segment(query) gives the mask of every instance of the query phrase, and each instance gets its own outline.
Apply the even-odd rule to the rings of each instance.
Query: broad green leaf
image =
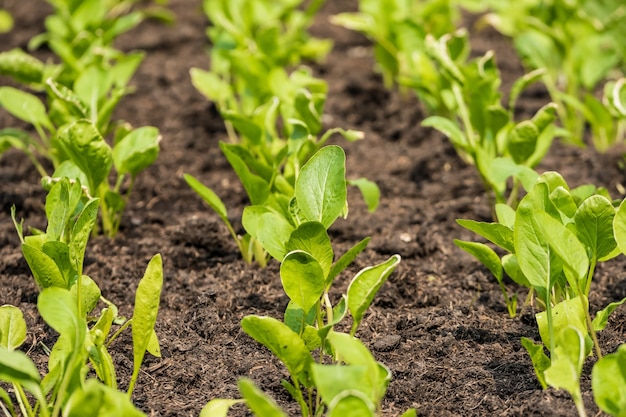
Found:
[[[68,179],[64,178],[57,183],[53,185],[46,197],[45,211],[48,222],[46,233],[48,240],[58,241],[60,240],[67,241],[68,236],[63,236],[70,217],[73,213],[74,207],[70,207],[70,185]]]
[[[297,227],[291,234],[289,240],[286,244],[285,249],[288,252],[299,250],[306,252],[312,256],[319,264],[323,271],[323,277],[326,278],[330,272],[333,261],[334,254],[330,239],[326,230],[322,224],[318,222],[305,222]]]
[[[97,118],[98,104],[99,100],[111,89],[111,78],[109,73],[99,66],[94,65],[86,67],[84,71],[80,73],[74,82],[73,89],[79,99],[88,105],[92,113],[87,115],[91,120],[95,122]]]
[[[192,83],[195,88],[208,99],[222,105],[233,96],[232,87],[226,82],[222,80],[214,73],[195,68],[191,68],[190,73]]]
[[[70,259],[69,249],[68,245],[62,242],[54,241],[44,242],[41,250],[54,261],[63,278],[64,285],[60,286],[63,288],[69,289],[71,285],[76,281],[77,275],[75,269],[72,267]]]
[[[608,306],[601,310],[596,313],[595,317],[592,322],[593,328],[596,331],[600,331],[604,329],[608,323],[608,319],[610,315],[614,310],[625,302],[626,302],[626,298],[623,298],[622,300],[615,302],[610,303]]]
[[[496,215],[499,223],[507,227],[512,230],[514,226],[515,218],[515,210],[510,206],[506,204],[502,203],[495,204]]]
[[[290,300],[285,311],[284,318],[284,322],[290,329],[301,335],[305,325],[311,325],[314,323],[316,314],[315,308],[311,308],[307,313],[300,307]]]
[[[241,378],[238,383],[239,390],[245,400],[247,405],[257,417],[287,417],[287,414],[277,405],[275,401],[261,390],[249,379],[245,378]]]
[[[353,279],[350,284],[347,291],[348,299],[348,307],[353,319],[352,334],[354,334],[373,298],[389,276],[395,270],[401,259],[399,255],[393,255],[386,261],[380,264],[362,269]]]
[[[345,154],[342,147],[332,145],[320,149],[302,168],[296,181],[295,194],[299,207],[305,219],[312,221],[319,221],[328,229],[345,210],[347,203],[347,195],[345,173]]]
[[[540,132],[532,121],[528,120],[519,123],[510,132],[508,140],[508,149],[512,157],[516,163],[521,164],[525,162],[535,151],[538,137]]]
[[[41,378],[38,370],[34,363],[22,352],[9,350],[0,345],[0,381],[17,384],[22,386],[31,393],[39,400],[46,400],[40,387],[40,382]]]
[[[578,207],[573,196],[571,195],[570,191],[561,186],[558,186],[551,192],[549,197],[559,211],[563,213],[566,217],[562,216],[565,223],[569,222],[571,218],[575,216]]]
[[[324,403],[328,405],[334,402],[335,398],[346,392],[357,392],[361,394],[367,399],[372,393],[373,386],[368,386],[369,381],[371,384],[368,366],[358,365],[325,365],[316,363],[312,365],[311,371],[315,386],[319,392]],[[373,403],[371,398],[369,402]]]
[[[551,363],[550,358],[546,356],[544,352],[544,348],[542,344],[535,344],[532,340],[522,336],[521,341],[522,346],[526,349],[529,354],[534,369],[537,377],[543,389],[547,389],[547,384],[545,380],[545,371],[550,367]]]
[[[285,324],[273,318],[249,315],[242,320],[241,325],[244,331],[258,342],[262,344],[266,347],[280,360],[284,363],[292,377],[296,378],[301,382],[306,384],[307,375],[313,359],[303,340],[292,330]]]
[[[515,282],[527,288],[531,288],[532,287],[530,283],[524,275],[521,270],[516,256],[512,254],[507,254],[502,257],[501,261],[503,268],[507,275]]]
[[[228,412],[230,408],[234,405],[245,402],[243,400],[221,399],[215,399],[208,402],[202,409],[199,417],[227,417]]]
[[[599,195],[594,195],[585,200],[579,207],[574,217],[574,221],[577,234],[581,242],[586,245],[589,251],[589,258],[599,260],[612,252],[616,246],[613,230],[613,223],[615,215],[615,209],[609,200]]]
[[[525,208],[521,203],[518,208],[515,222],[514,235],[515,251],[520,269],[531,285],[536,288],[540,288],[549,289],[553,284],[551,281],[551,259],[550,248],[547,242],[544,241],[533,212],[532,208]]]
[[[89,315],[96,306],[101,296],[101,292],[97,284],[88,275],[82,275],[80,280],[81,290],[80,288],[81,306],[81,313],[84,315]],[[71,294],[78,300],[78,280],[70,289]]]
[[[15,88],[6,86],[7,87],[0,87],[0,106],[4,107],[8,112],[19,119],[37,126],[42,126],[52,131],[54,129],[50,120],[47,115],[46,108],[39,98],[31,94],[22,91]]]
[[[39,87],[42,82],[44,67],[44,63],[32,56],[17,48],[8,51],[0,53],[0,74],[12,77],[18,82],[26,84],[33,84]],[[0,8],[0,15],[4,12]]]
[[[96,191],[101,183],[106,179],[110,171],[112,164],[111,148],[109,146],[93,124],[87,120],[78,120],[60,128],[54,138],[54,142],[62,151],[72,161],[84,172],[88,179],[88,184],[91,195],[96,195]]]
[[[503,268],[499,256],[489,247],[483,243],[462,241],[455,238],[454,242],[457,246],[476,258],[488,268],[494,275],[499,283],[501,283],[503,279]]]
[[[348,184],[358,187],[367,205],[368,209],[370,213],[374,212],[378,206],[380,201],[380,190],[376,183],[365,178],[358,178],[360,179],[350,180],[349,179]]]
[[[137,176],[143,170],[154,163],[159,154],[159,143],[161,139],[159,131],[156,127],[146,126],[134,130],[123,138],[114,146],[112,156],[114,165],[119,174],[129,174],[133,177]]]
[[[0,307],[0,346],[10,351],[14,350],[23,344],[26,338],[27,326],[20,309],[11,305],[4,305]]]
[[[552,354],[551,366],[544,373],[546,383],[551,386],[558,389],[564,389],[569,392],[577,406],[582,402],[582,398],[580,390],[580,378],[584,361],[587,355],[585,347],[585,338],[579,329],[575,327],[566,327],[559,330],[556,336],[556,341],[555,350]]]
[[[376,412],[376,407],[366,396],[356,391],[348,391],[336,396],[329,405],[327,416],[331,417],[374,417]]]
[[[67,284],[62,274],[54,260],[47,255],[41,250],[29,244],[22,244],[22,250],[23,254],[30,268],[36,283],[40,289],[51,287],[65,288]]]
[[[73,392],[64,408],[63,417],[116,417],[120,416],[129,417],[145,417],[146,415],[135,407],[128,397],[121,392],[105,385],[95,379],[89,379],[85,384],[83,388],[79,388]]]
[[[595,364],[592,370],[591,380],[591,384],[595,402],[600,409],[612,416],[619,417],[626,417],[626,345],[622,344],[615,353],[607,354]]]
[[[281,263],[287,252],[285,245],[289,240],[294,228],[282,215],[263,206],[258,205],[245,207],[242,216],[242,223],[246,231],[260,242],[268,253]]]
[[[463,227],[476,233],[493,243],[512,253],[515,253],[514,242],[514,236],[513,231],[511,228],[499,223],[494,223],[478,222],[473,220],[457,219],[457,223]]]
[[[251,168],[242,157],[233,147],[226,144],[220,144],[220,147],[239,178],[246,191],[252,205],[261,205],[265,203],[270,194],[270,190],[268,182],[261,176],[251,170]]]
[[[157,317],[163,283],[163,272],[161,255],[157,254],[150,260],[143,277],[139,282],[135,296],[135,303],[132,320],[133,358],[133,375],[128,389],[129,397],[132,392],[146,351],[151,339]]]
[[[78,315],[79,314],[76,300],[70,292],[71,291],[61,288],[52,287],[48,288],[44,288],[39,295],[37,304],[40,314],[46,323],[61,335],[67,337],[71,348],[75,349],[83,343],[85,338],[86,326],[85,318]]]
[[[281,282],[286,293],[290,300],[304,311],[309,311],[320,299],[324,291],[325,276],[321,266],[314,256],[302,250],[295,250],[287,254],[281,264],[280,269]]]

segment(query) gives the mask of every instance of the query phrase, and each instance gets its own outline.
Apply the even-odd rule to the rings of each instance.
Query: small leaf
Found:
[[[463,227],[476,233],[493,243],[512,253],[515,253],[514,242],[514,235],[512,229],[502,224],[496,223],[478,222],[473,220],[457,219],[457,223]]]
[[[352,334],[354,334],[363,317],[365,312],[372,302],[374,297],[391,273],[395,270],[401,259],[399,255],[394,255],[386,261],[380,264],[362,269],[352,280],[348,288],[348,307],[353,319]]]
[[[326,287],[329,288],[332,283],[337,276],[350,265],[355,258],[363,251],[369,242],[371,238],[367,237],[362,240],[356,244],[339,258],[333,265],[327,277],[326,282]]]
[[[224,204],[220,198],[210,189],[201,183],[194,177],[188,174],[184,174],[184,179],[193,190],[217,213],[224,223],[230,224],[228,219],[227,210]]]
[[[21,351],[14,351],[8,350],[4,347],[0,345],[0,381],[12,383],[23,386],[39,400],[46,401],[40,386],[40,382],[41,378],[38,370],[34,363]]]
[[[368,209],[370,213],[374,212],[377,208],[379,204],[380,200],[380,190],[376,183],[365,178],[358,178],[360,179],[350,180],[349,179],[348,184],[358,187],[367,205]]]
[[[78,387],[72,393],[67,403],[64,407],[63,417],[115,417],[119,416],[130,417],[146,417],[146,414],[137,409],[127,397],[121,392],[111,387],[107,386],[95,379],[90,379],[85,382],[84,387]]]
[[[621,202],[618,208],[613,221],[614,236],[617,244],[620,249],[622,253],[626,254],[626,199]]]
[[[318,261],[310,254],[301,250],[297,250],[288,253],[285,257],[280,267],[280,271],[281,281],[285,291],[290,300],[304,311],[309,311],[320,299],[324,291],[325,275]]]
[[[494,275],[499,283],[501,283],[503,278],[503,268],[499,256],[491,248],[484,244],[476,242],[469,242],[456,239],[453,242],[459,247],[476,258],[488,268]]]
[[[151,339],[157,317],[163,283],[163,271],[161,254],[156,254],[150,261],[143,277],[139,282],[135,296],[135,303],[132,320],[133,358],[133,373],[128,391],[130,397],[133,391],[134,385],[138,376],[140,367]]]
[[[593,328],[595,332],[603,330],[606,326],[610,315],[614,310],[625,302],[626,302],[626,298],[623,298],[622,300],[615,302],[610,303],[608,306],[601,310],[596,313],[595,317],[592,322]]]
[[[615,215],[615,209],[609,200],[597,194],[586,199],[578,208],[574,217],[574,221],[577,234],[583,244],[585,244],[590,252],[590,257],[597,260],[606,256],[612,252],[616,246],[613,230],[613,223]]]
[[[243,400],[221,399],[215,399],[208,402],[202,409],[199,417],[227,417],[228,412],[230,408],[234,405],[245,402]]]
[[[11,305],[0,306],[0,347],[6,348],[10,351],[14,350],[23,344],[26,338],[27,326],[20,309]]]
[[[431,116],[422,121],[422,126],[429,127],[433,127],[448,137],[454,145],[454,146],[468,152],[470,146],[467,139],[457,124],[447,118],[439,116]]]
[[[539,344],[535,344],[532,340],[522,336],[521,341],[522,346],[526,349],[529,354],[537,377],[543,389],[547,389],[547,384],[545,380],[544,372],[550,367],[551,361],[544,352],[543,345]]]
[[[329,404],[328,415],[330,417],[362,417],[375,416],[376,409],[373,403],[364,395],[357,391],[348,391],[336,396],[333,401]]]
[[[154,163],[159,154],[159,143],[161,139],[159,131],[156,127],[146,126],[134,130],[124,137],[114,146],[112,154],[113,162],[119,174],[129,174],[134,177],[146,168]]]
[[[266,251],[273,257],[281,263],[287,252],[286,245],[289,240],[294,228],[282,215],[267,208],[266,206],[257,205],[245,207],[243,212],[242,223],[247,232],[261,243]]]
[[[19,119],[37,126],[42,126],[50,130],[54,130],[51,122],[47,115],[46,108],[39,98],[35,96],[12,87],[0,87],[0,106],[4,107],[8,112]]]
[[[305,383],[313,359],[303,340],[296,333],[283,323],[270,317],[265,317],[249,315],[242,320],[241,325],[244,331],[258,342],[262,344],[266,347],[280,360],[284,363],[292,377],[297,378],[301,382]]]
[[[318,222],[305,222],[300,225],[292,232],[288,242],[286,244],[285,248],[288,253],[296,250],[300,250],[308,253],[318,262],[323,271],[323,276],[327,277],[330,271],[334,255],[330,239],[326,230],[322,224]]]
[[[22,252],[30,268],[36,283],[40,289],[51,287],[56,287],[63,288],[67,287],[67,283],[57,265],[52,258],[36,247],[26,243],[22,245]]]
[[[577,406],[582,402],[582,396],[580,390],[580,378],[582,371],[582,367],[586,356],[585,341],[583,335],[576,327],[567,327],[562,329],[557,333],[555,349],[551,362],[551,366],[544,372],[546,383],[551,386],[558,389],[564,389],[569,392]]]

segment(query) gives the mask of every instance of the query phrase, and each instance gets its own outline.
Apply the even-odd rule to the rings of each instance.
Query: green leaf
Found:
[[[500,258],[492,249],[483,243],[463,241],[456,239],[453,241],[457,246],[476,258],[488,268],[494,275],[499,283],[501,283],[503,278],[503,270]]]
[[[199,417],[226,417],[230,408],[236,404],[243,403],[245,400],[219,399],[215,399],[208,402],[202,409],[200,413]]]
[[[341,147],[332,145],[322,148],[303,166],[296,181],[295,190],[295,196],[304,218],[310,221],[320,221],[327,229],[344,212],[347,204],[347,193],[345,175],[345,153]]]
[[[348,299],[348,307],[353,319],[352,334],[354,334],[363,317],[365,312],[372,302],[374,297],[391,273],[395,270],[401,259],[399,255],[393,255],[386,261],[377,265],[364,268],[354,277],[349,286],[347,291]]]
[[[91,195],[95,195],[100,184],[108,177],[112,164],[112,160],[111,149],[96,128],[94,124],[87,120],[78,120],[60,128],[55,137],[53,142],[61,149],[63,153],[83,171],[88,179],[88,184]]]
[[[583,201],[576,212],[574,219],[577,235],[582,243],[586,245],[591,259],[600,259],[611,253],[617,245],[614,237],[613,228],[613,223],[615,215],[615,209],[609,200],[602,196],[598,195],[594,195]]]
[[[232,87],[218,76],[214,73],[196,68],[190,68],[190,74],[192,83],[195,88],[208,99],[217,103],[221,106],[225,102],[233,96]]]
[[[112,154],[113,162],[119,175],[128,173],[133,177],[137,176],[143,170],[154,163],[159,154],[159,143],[161,139],[159,131],[156,127],[146,126],[134,130],[124,137],[114,146]]]
[[[41,85],[43,76],[44,66],[43,62],[17,48],[9,51],[0,53],[0,74],[10,76],[20,83],[29,84],[33,84],[37,86]],[[4,12],[0,8],[0,15]]]
[[[132,320],[133,358],[133,373],[128,391],[129,395],[131,395],[146,351],[151,339],[157,317],[163,283],[163,272],[161,255],[157,254],[151,258],[143,277],[139,282],[135,296],[135,303]]]
[[[304,311],[309,311],[312,307],[318,303],[324,291],[325,275],[318,261],[310,254],[302,250],[295,250],[287,254],[281,264],[280,269],[281,282],[286,293],[290,300]]]
[[[141,417],[146,415],[135,407],[130,400],[121,392],[105,385],[94,379],[89,379],[82,388],[80,387],[72,392],[63,412],[63,417],[116,417],[120,416],[131,417]]]
[[[241,325],[244,331],[258,342],[262,344],[266,347],[280,360],[284,363],[292,377],[297,378],[301,382],[305,383],[313,359],[303,340],[292,330],[285,324],[273,318],[249,315],[242,320]]]
[[[242,223],[246,231],[260,242],[265,250],[273,257],[281,263],[287,252],[286,245],[289,240],[294,228],[282,215],[264,206],[257,205],[245,207],[243,212]]]
[[[537,377],[543,389],[547,389],[547,383],[546,383],[544,374],[546,370],[550,367],[551,363],[550,358],[548,358],[544,351],[543,345],[539,344],[535,344],[532,340],[522,336],[521,341],[522,346],[526,349],[529,354]]]
[[[356,244],[339,258],[333,265],[326,279],[326,288],[328,289],[334,280],[347,266],[351,264],[354,259],[363,251],[369,242],[371,238],[367,237],[362,240]]]
[[[516,163],[521,164],[528,160],[532,156],[536,149],[537,141],[540,132],[532,121],[527,120],[519,123],[511,130],[508,139],[508,149],[512,157]]]
[[[349,179],[348,184],[358,187],[367,205],[368,209],[370,213],[374,212],[377,208],[379,204],[380,200],[380,190],[376,183],[365,178],[358,178],[360,179],[350,180]]]
[[[34,395],[38,400],[42,400],[45,404],[45,398],[40,387],[40,382],[41,378],[38,370],[34,363],[21,351],[14,351],[8,350],[4,347],[0,345],[0,381],[21,385]]]
[[[615,417],[626,417],[626,345],[622,344],[615,353],[607,354],[595,364],[592,370],[591,380],[591,384],[595,402],[601,410]]]
[[[614,236],[617,244],[622,253],[626,254],[626,199],[621,202],[618,208],[613,221]]]
[[[183,176],[188,185],[217,213],[224,223],[230,225],[227,213],[227,209],[222,201],[212,190],[205,186],[201,183],[194,177],[188,174],[184,174]]]
[[[365,396],[357,391],[348,391],[336,396],[329,405],[327,415],[330,417],[375,417],[376,409],[373,403]]]
[[[457,223],[463,227],[476,233],[493,243],[512,253],[515,253],[514,242],[514,236],[513,231],[511,228],[499,223],[478,222],[473,220],[457,219]]]
[[[36,283],[40,289],[51,287],[58,287],[63,288],[67,287],[67,283],[57,265],[53,259],[41,250],[29,244],[23,244],[21,248],[24,256],[30,268]]]
[[[8,87],[0,87],[0,106],[4,107],[8,112],[19,119],[37,126],[42,126],[51,131],[54,129],[50,120],[47,115],[45,106],[40,99],[33,95],[19,90],[15,88],[6,86]]]
[[[20,309],[11,305],[0,306],[0,347],[6,348],[11,352],[23,344],[26,338],[27,326]]]
[[[579,329],[574,327],[566,327],[557,332],[556,338],[556,343],[551,362],[551,366],[544,372],[546,383],[551,386],[558,389],[564,389],[569,392],[577,406],[582,403],[582,396],[580,390],[580,378],[582,371],[582,367],[586,356],[585,341],[583,335]]]
[[[447,118],[439,116],[431,116],[422,121],[422,126],[435,128],[449,138],[455,147],[467,151],[469,150],[470,146],[467,139],[464,134],[455,122]]]
[[[97,284],[88,275],[82,275],[80,282],[81,311],[84,315],[88,315],[94,309],[101,297],[101,292]],[[78,281],[71,286],[70,291],[73,296],[78,300]]]
[[[614,310],[625,302],[626,302],[626,298],[623,298],[622,300],[615,302],[610,303],[608,306],[601,310],[596,313],[595,317],[592,322],[593,327],[594,331],[600,331],[604,329],[608,323],[608,319],[610,315]]]
[[[324,278],[326,278],[331,270],[334,254],[330,239],[326,230],[322,224],[318,222],[305,222],[300,225],[292,232],[288,242],[286,243],[285,250],[289,252],[300,250],[308,253],[317,261],[322,269]]]
[[[66,337],[71,346],[69,347],[74,349],[83,344],[86,332],[86,325],[85,318],[79,316],[79,314],[76,300],[70,292],[71,291],[61,288],[51,287],[43,289],[38,298],[37,306],[41,316],[45,322],[62,336]]]
[[[82,275],[84,256],[88,240],[94,228],[97,218],[99,203],[99,199],[91,199],[86,203],[72,227],[71,240],[69,246],[69,255],[73,266],[77,272],[78,275]]]
[[[584,335],[586,335],[585,340],[587,346],[585,351],[590,352],[592,347],[590,338],[587,334],[587,324],[586,319],[587,301],[582,297],[577,297],[565,300],[555,305],[552,309],[552,322],[555,339],[558,338],[558,334],[564,329],[568,327],[574,327]],[[545,346],[551,346],[550,333],[548,325],[547,311],[544,311],[535,315],[541,338]]]
[[[265,203],[270,194],[270,190],[268,182],[261,176],[254,173],[244,159],[241,154],[245,149],[241,152],[239,152],[240,148],[222,143],[221,142],[220,147],[225,156],[235,171],[246,191],[252,205],[261,205]]]
[[[287,414],[278,406],[274,400],[262,391],[249,379],[245,378],[241,378],[238,383],[239,390],[246,401],[246,403],[255,415],[259,417],[287,417]]]

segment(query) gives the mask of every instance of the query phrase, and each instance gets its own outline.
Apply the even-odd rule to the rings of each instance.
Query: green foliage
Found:
[[[508,253],[501,258],[485,243],[456,241],[457,245],[476,257],[495,274],[505,296],[510,315],[514,314],[516,296],[509,297],[502,280],[502,269],[515,281],[537,294],[539,306],[546,310],[535,314],[543,346],[525,338],[521,342],[528,351],[539,380],[543,387],[550,386],[567,390],[571,395],[581,416],[585,415],[579,384],[584,360],[594,349],[599,361],[604,360],[596,334],[606,326],[609,316],[625,299],[611,303],[591,319],[588,301],[592,280],[597,264],[611,259],[624,252],[626,245],[626,203],[611,201],[606,191],[585,185],[572,190],[557,172],[546,172],[540,176],[514,212],[511,208],[503,209],[499,206],[500,222],[484,223],[467,220],[457,220],[462,226],[475,232]],[[543,350],[544,345],[551,356],[546,356]]]
[[[622,344],[616,352],[606,355],[595,364],[592,371],[591,383],[595,401],[601,410],[612,416],[618,417],[622,417],[626,415],[626,345]]]
[[[592,125],[592,139],[596,148],[602,152],[617,141],[623,141],[625,131],[614,132],[612,126],[614,122],[593,96],[593,91],[605,81],[626,68],[626,31],[624,27],[625,9],[621,0],[596,1],[588,0],[565,1],[559,0],[544,1],[532,0],[523,2],[507,1],[490,2],[491,13],[485,15],[484,20],[506,35],[512,37],[516,48],[527,67],[531,69],[545,68],[542,79],[549,91],[553,101],[558,104],[559,117],[562,124],[570,134],[569,141],[582,145],[585,121]]]
[[[45,42],[62,62],[57,64],[49,62],[44,63],[19,49],[0,53],[0,74],[10,76],[26,87],[45,96],[45,100],[34,94],[11,87],[0,87],[0,106],[15,117],[32,125],[37,135],[17,129],[9,128],[0,130],[0,153],[12,147],[23,150],[43,177],[53,176],[53,181],[63,176],[79,180],[89,188],[90,195],[99,197],[102,210],[102,231],[112,237],[117,233],[122,213],[137,174],[155,161],[158,155],[160,135],[154,127],[134,129],[127,122],[110,120],[120,100],[133,89],[127,85],[145,55],[141,52],[123,53],[113,48],[113,41],[147,17],[164,15],[157,10],[130,11],[135,0],[90,0],[85,2],[63,1],[51,1],[56,11],[46,19],[47,32],[31,40],[31,48]],[[112,161],[118,174],[115,185],[110,187],[104,180],[109,176]],[[50,174],[39,159],[48,159],[52,164],[54,172]],[[123,184],[128,189],[124,196],[121,191]],[[106,142],[104,138],[110,138],[114,149]]]
[[[446,0],[423,0],[417,1],[395,0],[391,1],[369,0],[359,0],[359,13],[343,13],[333,16],[331,22],[362,33],[374,42],[374,52],[377,64],[384,78],[385,84],[389,87],[395,84],[412,89],[420,100],[435,114],[449,115],[449,109],[445,95],[441,91],[446,89],[446,80],[440,77],[436,64],[427,51],[427,35],[438,37],[455,31],[459,13],[453,2]],[[456,43],[460,48],[455,50],[454,59],[464,60],[469,52],[466,45]],[[461,32],[452,36],[462,36]]]
[[[347,214],[347,200],[345,172],[345,154],[339,146],[328,146],[317,152],[301,169],[294,185],[294,191],[286,206],[252,205],[244,209],[243,222],[247,231],[272,256],[281,262],[280,276],[284,291],[290,300],[284,315],[284,323],[271,317],[247,316],[242,320],[242,328],[247,334],[270,350],[286,367],[292,379],[281,383],[300,407],[302,416],[338,415],[379,415],[381,402],[391,377],[390,371],[375,360],[371,353],[355,336],[361,322],[376,293],[401,261],[397,254],[377,265],[364,268],[353,277],[346,293],[333,303],[330,294],[334,281],[366,246],[368,239],[363,240],[335,261],[335,256],[327,229],[341,216]],[[282,416],[286,415],[274,401],[248,380],[240,380],[240,392],[248,407],[257,416]],[[213,410],[220,415],[226,415],[228,408],[237,403],[223,400],[211,400],[202,411]],[[334,329],[350,312],[352,324],[350,333],[340,333]]]
[[[22,251],[41,292],[38,299],[38,308],[42,319],[60,335],[50,353],[47,375],[42,379],[31,360],[23,353],[15,350],[25,340],[26,326],[21,313],[15,306],[0,306],[0,380],[13,384],[18,397],[18,406],[24,416],[87,416],[144,415],[133,406],[130,399],[145,351],[159,357],[159,345],[154,329],[162,286],[163,273],[160,254],[153,257],[137,289],[133,316],[129,321],[119,316],[117,307],[103,297],[97,283],[82,272],[86,245],[97,216],[98,200],[90,197],[79,181],[73,181],[63,178],[51,186],[46,202],[47,229],[24,237],[22,223],[16,223],[14,208],[12,215],[22,246]],[[134,368],[127,393],[118,392],[114,362],[107,348],[128,325],[132,325],[134,361]],[[10,409],[15,409],[9,397],[0,396],[0,400]],[[25,391],[33,395],[36,404],[31,406]],[[87,376],[90,369],[98,379]],[[114,326],[120,327],[113,333]]]
[[[458,42],[468,43],[467,38],[457,38],[447,35],[437,39],[428,35],[426,47],[447,83],[442,92],[448,99],[449,116],[432,116],[423,121],[423,125],[436,128],[448,137],[461,157],[476,167],[486,189],[492,193],[495,203],[506,203],[514,207],[517,205],[518,193],[521,187],[530,188],[538,175],[532,169],[541,162],[557,133],[553,123],[556,118],[557,106],[551,103],[543,107],[529,120],[515,122],[514,111],[517,99],[525,88],[539,79],[541,71],[530,73],[518,79],[511,88],[507,109],[501,104],[502,96],[499,90],[501,79],[492,51],[470,61],[458,61],[455,50]],[[513,177],[513,187],[507,185],[507,180]]]
[[[11,31],[14,25],[14,21],[12,16],[9,12],[4,9],[0,9],[0,33],[5,33]]]

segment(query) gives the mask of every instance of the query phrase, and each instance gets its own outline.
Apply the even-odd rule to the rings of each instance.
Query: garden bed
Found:
[[[416,407],[420,416],[575,416],[575,406],[565,391],[541,390],[528,355],[519,342],[522,336],[539,339],[532,309],[526,306],[517,318],[509,319],[499,287],[488,270],[453,244],[453,238],[475,240],[474,235],[454,223],[457,218],[490,221],[490,204],[475,170],[460,160],[450,142],[438,132],[419,126],[425,113],[413,95],[387,89],[375,71],[371,45],[364,37],[328,23],[329,15],[356,9],[356,1],[328,1],[312,30],[317,36],[333,38],[335,46],[325,63],[313,65],[314,72],[329,83],[325,124],[364,131],[365,139],[355,143],[340,142],[347,155],[348,178],[367,177],[381,186],[381,205],[372,215],[356,193],[350,194],[350,215],[329,230],[337,252],[343,252],[368,235],[371,243],[339,281],[346,287],[350,274],[398,253],[403,260],[378,294],[357,335],[394,374],[383,407],[385,416],[398,415],[409,407]],[[276,261],[265,269],[245,264],[222,222],[183,181],[183,173],[190,173],[218,193],[230,209],[229,216],[236,224],[247,201],[245,193],[217,144],[227,136],[218,111],[190,84],[190,67],[208,68],[206,22],[199,0],[170,0],[178,21],[171,27],[148,21],[121,39],[117,46],[122,50],[143,49],[148,54],[134,78],[135,93],[123,99],[115,116],[139,125],[156,125],[163,135],[161,154],[157,162],[138,178],[118,235],[111,240],[103,236],[91,239],[86,252],[86,272],[99,284],[104,296],[118,305],[124,315],[130,315],[135,289],[149,259],[156,253],[163,254],[165,281],[156,330],[161,343],[162,358],[147,357],[133,397],[137,406],[151,416],[197,416],[208,399],[238,397],[236,382],[241,375],[252,378],[292,414],[298,413],[279,381],[288,374],[269,352],[245,334],[238,324],[247,313],[281,317],[288,300],[281,287]],[[44,195],[38,174],[23,154],[10,150],[0,161],[0,304],[12,304],[22,308],[30,330],[24,348],[42,367],[46,362],[43,346],[51,347],[56,337],[36,313],[37,289],[20,251],[19,240],[9,214],[13,204],[27,227],[45,228]],[[539,169],[559,171],[571,186],[589,183],[606,187],[615,198],[625,181],[621,148],[601,155],[592,150],[556,144]],[[12,33],[0,35],[0,51],[25,46],[30,38],[43,30],[43,20],[49,11],[41,2],[6,0],[4,4],[18,22]],[[623,256],[598,267],[590,299],[593,311],[626,296],[626,263]],[[506,90],[523,71],[509,43],[491,30],[475,31],[470,25],[472,45],[477,55],[494,48]],[[600,334],[600,344],[609,353],[624,341],[626,312],[622,306],[611,317],[607,329]],[[112,351],[123,388],[132,372],[132,343],[128,334],[115,342]],[[529,116],[550,99],[538,86],[521,97],[519,113]],[[581,385],[587,411],[596,416],[588,375],[585,371]],[[18,123],[0,109],[0,128]],[[249,415],[241,405],[232,409],[232,416]]]

